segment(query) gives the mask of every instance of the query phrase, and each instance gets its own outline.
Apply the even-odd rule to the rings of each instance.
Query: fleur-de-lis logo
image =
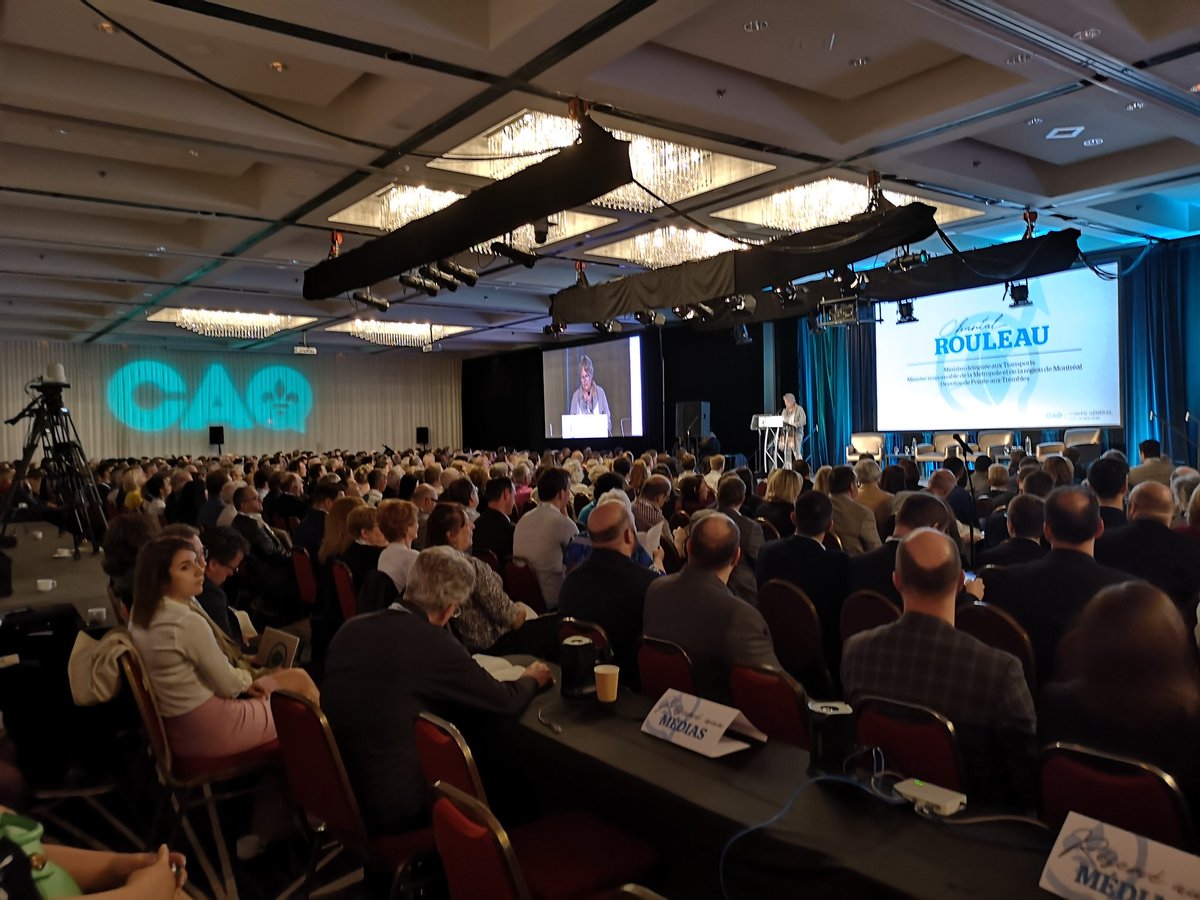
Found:
[[[294,391],[288,391],[283,379],[277,379],[272,392],[264,393],[263,402],[279,412],[285,412],[287,408],[297,403],[299,399],[298,394]]]
[[[260,424],[273,431],[293,431],[304,434],[307,418],[313,404],[313,391],[306,378],[296,370],[285,366],[270,366],[259,371],[251,380],[247,387],[247,402],[252,405],[255,418]]]

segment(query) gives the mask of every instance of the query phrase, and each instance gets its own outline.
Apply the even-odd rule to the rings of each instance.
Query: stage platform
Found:
[[[13,596],[0,599],[0,615],[16,609],[68,602],[75,605],[84,621],[89,621],[89,610],[104,610],[104,621],[91,624],[114,624],[107,594],[108,577],[101,569],[102,554],[93,554],[91,545],[83,544],[80,549],[80,559],[55,557],[56,549],[72,549],[72,539],[69,533],[59,534],[56,527],[46,522],[24,522],[10,526],[8,533],[17,537],[17,546],[3,551],[13,560]],[[36,582],[46,578],[56,581],[55,589],[39,593]]]

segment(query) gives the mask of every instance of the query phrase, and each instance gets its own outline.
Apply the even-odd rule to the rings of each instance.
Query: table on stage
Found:
[[[653,701],[623,689],[616,705],[604,708],[593,700],[567,701],[554,688],[541,694],[503,736],[509,750],[542,782],[559,779],[568,787],[557,796],[572,795],[619,816],[657,842],[677,845],[678,854],[662,854],[695,869],[696,882],[688,887],[687,896],[720,896],[716,864],[722,846],[736,831],[774,816],[807,778],[808,753],[776,740],[714,761],[641,733],[640,724]],[[1051,841],[1047,832],[1019,823],[951,827],[920,819],[910,807],[890,806],[849,784],[817,783],[803,789],[790,813],[771,829],[744,837],[733,847],[726,864],[726,883],[730,898],[815,896],[956,898],[969,897],[1031,897],[1040,894],[1037,884]]]

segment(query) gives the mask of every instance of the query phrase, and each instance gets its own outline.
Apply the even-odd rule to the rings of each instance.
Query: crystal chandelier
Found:
[[[613,137],[631,142],[630,157],[634,178],[671,203],[773,170],[775,166],[620,130],[612,130]],[[499,180],[547,158],[550,153],[574,143],[578,137],[578,128],[571,119],[526,109],[492,129],[455,148],[443,157],[429,162],[427,166]],[[662,205],[635,184],[627,184],[594,200],[595,205],[619,210],[650,212]]]
[[[869,202],[869,190],[866,185],[832,177],[822,179],[712,213],[713,217],[772,228],[792,233],[844,222],[866,210]],[[937,201],[935,219],[940,225],[983,214],[975,210]],[[884,197],[897,206],[918,202],[935,203],[920,197],[884,190]]]
[[[331,326],[326,331],[347,333],[363,341],[387,347],[402,347],[428,349],[443,339],[471,331],[471,327],[409,322],[395,322],[355,319],[350,321]]]
[[[589,254],[627,260],[647,268],[660,268],[712,257],[730,250],[742,249],[744,245],[712,232],[666,226],[642,234],[588,250]]]
[[[206,337],[248,340],[264,339],[281,331],[299,327],[316,321],[315,317],[280,315],[269,313],[248,313],[233,311],[184,308],[168,308],[156,311],[147,317],[149,321],[170,322],[180,328]]]

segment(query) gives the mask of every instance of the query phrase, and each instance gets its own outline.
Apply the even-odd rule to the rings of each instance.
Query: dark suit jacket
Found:
[[[473,542],[473,550],[477,553],[487,549],[495,553],[502,563],[511,558],[513,554],[513,537],[515,526],[508,517],[493,509],[487,509],[481,512],[475,523]]]
[[[498,682],[474,661],[463,646],[446,630],[431,625],[422,613],[390,610],[355,617],[339,629],[328,649],[320,703],[330,722],[369,830],[373,833],[399,832],[426,820],[429,792],[420,766],[413,737],[413,723],[419,712],[428,711],[456,720],[455,709],[465,707],[514,715],[524,708],[537,690],[532,678]]]
[[[980,553],[977,562],[977,568],[981,568],[986,565],[1004,566],[1029,562],[1042,558],[1049,550],[1038,541],[1020,538],[1011,538],[991,549]]]
[[[1187,622],[1195,624],[1197,593],[1200,589],[1200,554],[1195,540],[1160,523],[1141,519],[1104,533],[1097,541],[1095,551],[1097,561],[1150,582],[1168,594],[1179,607]]]
[[[794,526],[790,517],[794,509],[794,505],[779,501],[764,501],[758,506],[756,518],[762,518],[771,523],[779,533],[780,537],[790,537],[794,532]]]
[[[1107,532],[1125,525],[1129,522],[1125,511],[1111,507],[1100,506],[1100,514],[1106,531]]]
[[[212,620],[240,647],[243,643],[240,628],[236,622],[236,618],[231,614],[227,596],[222,588],[205,577],[203,591],[196,597],[197,601]]]
[[[782,667],[776,657],[766,623],[756,609],[733,595],[716,576],[689,563],[678,573],[658,578],[647,590],[644,614],[644,631],[647,635],[671,641],[683,647],[693,664],[697,690],[703,696],[720,701],[730,700],[729,673],[733,664]]]
[[[617,551],[606,549],[594,549],[588,558],[566,575],[559,595],[559,613],[563,616],[573,616],[602,626],[608,634],[612,645],[616,664],[633,676],[632,684],[636,685],[636,645],[643,631],[643,612],[647,590],[659,576],[653,571],[634,562]]]
[[[323,538],[327,514],[324,510],[311,509],[292,533],[293,545],[304,548],[315,566],[319,566],[318,553],[321,542]]]
[[[728,585],[733,593],[741,599],[753,604],[757,601],[756,561],[764,544],[764,536],[762,526],[757,522],[731,507],[719,507],[718,510],[731,518],[739,529],[741,557],[738,565],[731,574]]]
[[[831,672],[839,672],[841,652],[840,621],[841,607],[847,593],[848,570],[852,558],[840,551],[826,549],[811,538],[795,535],[789,538],[768,543],[760,553],[757,569],[757,577],[760,585],[770,580],[781,579],[797,586],[812,600],[820,619],[826,662]]]
[[[902,609],[903,601],[893,582],[892,576],[895,568],[895,562],[899,544],[899,540],[889,540],[876,550],[850,558],[847,576],[847,595],[862,590],[874,591],[890,599]]]
[[[1101,588],[1130,579],[1127,574],[1099,564],[1085,553],[1062,549],[1053,549],[1040,560],[988,571],[985,578],[985,601],[996,605],[1013,615],[1029,634],[1034,649],[1039,681],[1048,681],[1053,677],[1057,649],[1061,639],[1087,603]]]

